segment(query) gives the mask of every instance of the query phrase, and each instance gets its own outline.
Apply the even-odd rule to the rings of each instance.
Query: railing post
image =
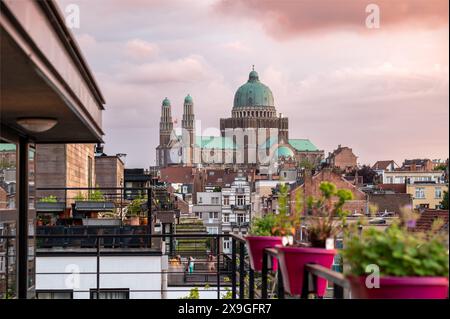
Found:
[[[220,287],[221,289],[220,282],[220,237],[218,234],[216,237],[216,252],[217,262],[216,266],[217,278],[217,299],[220,299]]]
[[[100,239],[98,235],[96,235],[97,245],[96,245],[97,263],[97,267],[96,288],[97,294],[96,299],[100,299],[100,260]]]
[[[277,287],[277,291],[278,299],[283,299],[285,298],[284,291],[283,279],[281,269],[278,265],[277,275],[278,279]]]
[[[236,299],[236,275],[236,265],[237,261],[236,254],[236,240],[233,236],[232,239],[232,248],[231,246],[232,252],[232,257],[231,272],[232,292],[232,299]]]
[[[305,267],[304,270],[303,280],[303,284],[301,296],[302,299],[306,299],[308,298],[309,290],[309,273],[307,269],[307,267]]]
[[[16,192],[16,200],[18,197],[17,210],[18,214],[16,252],[16,264],[18,265],[16,269],[18,290],[17,295],[19,299],[26,299],[28,290],[28,254],[29,240],[28,236],[29,218],[28,209],[29,211],[29,185],[28,174],[29,170],[28,165],[28,140],[22,136],[19,143],[18,170],[18,180]]]
[[[255,295],[254,294],[254,271],[250,266],[249,271],[249,299],[254,299]]]
[[[9,290],[8,292],[9,286],[9,237],[6,237],[6,242],[5,261],[5,279],[6,287],[5,285],[6,290],[5,292],[5,296],[9,297]],[[7,225],[6,231],[7,229],[6,235],[9,236],[9,228]]]
[[[239,263],[239,299],[245,299],[245,243],[241,241],[240,242],[239,248],[240,252]]]
[[[343,299],[344,297],[344,288],[341,286],[334,283],[333,284],[333,298],[336,299]]]
[[[268,297],[267,291],[268,289],[268,282],[267,284],[268,276],[268,261],[267,254],[265,250],[263,250],[263,256],[262,273],[262,277],[261,294],[261,298],[263,299],[267,299]]]
[[[147,188],[147,224],[149,239],[149,248],[152,248],[152,236],[151,238],[152,232],[152,208],[152,190],[151,188]]]

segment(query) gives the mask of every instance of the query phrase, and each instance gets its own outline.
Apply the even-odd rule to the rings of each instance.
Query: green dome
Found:
[[[279,146],[276,153],[279,158],[282,157],[294,157],[294,153],[289,147],[285,146]]]
[[[192,104],[193,102],[193,100],[191,96],[190,95],[189,93],[185,98],[184,101],[184,103],[187,103]]]
[[[260,82],[258,74],[256,71],[252,70],[249,75],[248,81],[237,90],[234,99],[234,108],[245,107],[259,106],[264,107],[269,106],[274,107],[274,100],[273,95],[269,87]]]
[[[162,102],[162,106],[171,106],[170,100],[166,97]]]

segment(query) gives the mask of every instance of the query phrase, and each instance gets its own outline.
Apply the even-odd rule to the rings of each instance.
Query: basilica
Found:
[[[156,162],[158,167],[165,167],[173,165],[194,166],[249,167],[261,168],[269,165],[290,164],[295,165],[306,161],[312,165],[317,165],[323,160],[324,152],[318,149],[307,139],[293,139],[289,137],[289,120],[276,110],[274,97],[269,87],[262,83],[257,72],[253,69],[249,74],[248,81],[237,89],[235,93],[231,117],[220,119],[220,136],[202,136],[196,134],[194,106],[193,98],[189,94],[184,98],[181,134],[177,135],[174,128],[171,112],[172,105],[167,97],[162,101],[161,110],[159,144],[156,150]]]

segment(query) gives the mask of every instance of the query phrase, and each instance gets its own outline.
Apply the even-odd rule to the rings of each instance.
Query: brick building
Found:
[[[36,144],[36,188],[40,188],[45,187],[49,188],[76,187],[95,187],[95,167],[94,162],[95,152],[95,144]],[[64,200],[64,191],[52,190],[47,191],[38,191],[36,195],[40,198],[51,195],[55,196],[60,200]],[[71,200],[81,191],[73,190],[67,192],[68,199],[67,204],[71,204]]]
[[[327,164],[331,167],[340,169],[344,171],[349,171],[357,167],[357,156],[353,152],[351,148],[344,146],[339,145],[337,149],[330,153],[326,160]]]
[[[402,165],[401,170],[412,171],[424,171],[428,172],[433,170],[435,165],[433,163],[430,159],[412,159],[410,160],[405,160]]]
[[[122,160],[117,156],[111,156],[104,155],[100,156],[95,156],[95,167],[96,185],[101,188],[106,187],[123,187],[124,183],[124,164]]]
[[[299,191],[301,194],[302,202],[305,203],[310,196],[317,198],[321,196],[321,192],[319,188],[321,183],[326,181],[335,184],[338,189],[349,189],[353,194],[353,200],[349,201],[345,204],[344,208],[352,213],[366,213],[368,208],[367,195],[350,182],[340,175],[334,172],[330,169],[324,169],[314,175],[305,174],[304,181],[301,185],[294,187],[290,192],[290,210],[294,212],[296,204],[295,200]]]

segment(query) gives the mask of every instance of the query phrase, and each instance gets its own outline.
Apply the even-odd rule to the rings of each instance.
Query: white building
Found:
[[[236,233],[244,235],[247,234],[250,225],[251,217],[251,186],[246,177],[241,174],[239,174],[231,184],[229,187],[222,188],[222,231],[224,234],[231,233]],[[223,243],[223,249],[224,253],[231,253],[231,238],[224,238]]]
[[[222,192],[199,192],[196,194],[197,198],[197,204],[193,205],[192,211],[198,218],[202,219],[205,226],[209,234],[218,234],[222,232]]]
[[[385,171],[381,172],[382,180],[382,184],[403,184],[407,183],[409,184],[413,184],[417,182],[435,182],[438,184],[445,184],[445,171],[405,171],[395,170],[393,171]]]

